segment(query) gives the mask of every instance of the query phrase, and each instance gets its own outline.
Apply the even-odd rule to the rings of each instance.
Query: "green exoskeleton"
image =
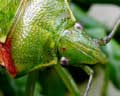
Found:
[[[3,41],[1,40],[3,40],[5,39],[1,39],[2,37],[6,36],[7,33],[12,22],[12,20],[15,14],[15,12],[19,4],[20,0],[0,0],[0,39],[1,41],[2,43]]]
[[[66,65],[66,64],[83,68],[88,75],[90,75],[90,76],[86,90],[84,96],[87,96],[88,90],[89,90],[93,75],[93,71],[89,66],[88,68],[87,64],[105,63],[106,61],[106,56],[102,52],[99,47],[99,46],[104,45],[109,42],[112,37],[114,34],[116,29],[119,24],[119,22],[118,22],[113,30],[110,34],[110,35],[105,38],[100,40],[94,39],[87,35],[82,28],[80,24],[76,22],[76,19],[75,19],[69,6],[69,4],[67,0],[22,0],[19,8],[15,17],[15,18],[5,42],[4,43],[0,43],[0,61],[2,66],[4,66],[13,77],[19,77],[23,75],[36,69],[51,66],[55,66],[52,68],[55,68],[59,75],[62,79],[70,91],[72,95],[73,96],[80,96],[79,90],[74,82],[74,81],[68,73],[61,65]]]

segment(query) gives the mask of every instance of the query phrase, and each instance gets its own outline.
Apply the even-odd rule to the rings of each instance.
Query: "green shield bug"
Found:
[[[4,43],[0,43],[0,61],[2,66],[4,66],[13,77],[19,77],[33,70],[54,65],[54,67],[68,88],[73,94],[73,96],[80,96],[79,90],[77,88],[75,84],[68,75],[68,74],[65,69],[62,68],[60,64],[67,64],[83,68],[88,75],[90,75],[89,81],[85,92],[84,96],[87,96],[88,91],[92,80],[93,74],[93,72],[91,68],[86,65],[87,64],[95,64],[99,62],[101,63],[105,63],[106,57],[102,52],[99,47],[100,45],[104,45],[108,43],[114,34],[116,29],[119,24],[119,21],[116,25],[112,32],[106,38],[99,40],[94,39],[87,35],[84,31],[79,23],[76,23],[76,19],[74,17],[70,8],[67,0],[22,0],[19,8],[16,15],[15,19],[7,37],[5,42]]]

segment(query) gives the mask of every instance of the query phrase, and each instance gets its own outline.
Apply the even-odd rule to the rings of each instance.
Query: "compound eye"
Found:
[[[68,65],[69,64],[69,60],[65,57],[61,57],[60,61],[61,65]]]
[[[69,30],[65,30],[64,33],[65,34],[70,34],[70,31]]]
[[[79,22],[75,23],[74,27],[77,29],[83,30],[83,26],[79,23],[77,23]]]
[[[68,30],[65,30],[63,33],[63,35],[70,35],[72,32]]]

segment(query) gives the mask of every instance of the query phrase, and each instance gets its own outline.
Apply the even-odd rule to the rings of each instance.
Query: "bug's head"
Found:
[[[88,34],[87,35],[85,31],[84,33],[82,26],[78,23],[77,23],[72,27],[70,28],[65,30],[61,35],[61,37],[60,42],[58,47],[59,47],[58,49],[61,57],[66,57],[68,60],[70,64],[81,64],[79,63],[94,64],[99,62],[101,63],[105,63],[106,61],[106,57],[102,51],[100,50],[99,45],[96,39],[91,38]]]

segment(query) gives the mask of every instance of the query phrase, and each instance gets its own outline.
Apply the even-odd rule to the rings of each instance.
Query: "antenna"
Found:
[[[112,30],[109,35],[104,38],[97,41],[100,46],[105,45],[108,43],[109,43],[109,42],[115,34],[120,24],[120,19],[118,19]]]

